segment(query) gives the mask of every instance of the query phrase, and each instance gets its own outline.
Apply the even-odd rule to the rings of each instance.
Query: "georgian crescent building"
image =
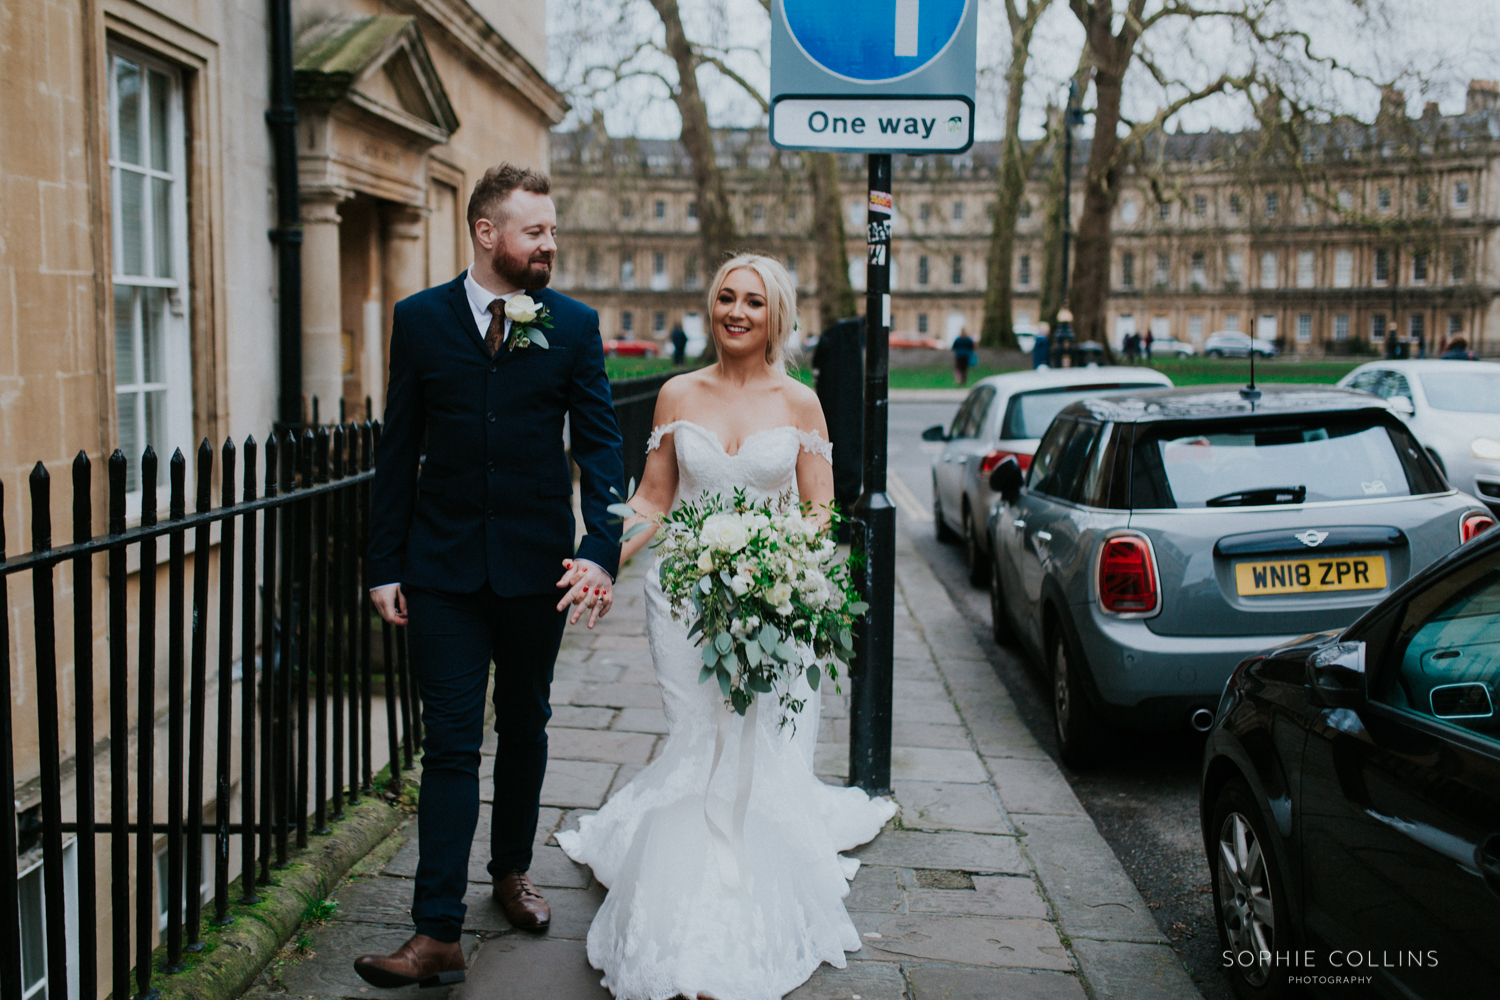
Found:
[[[1132,331],[1201,345],[1215,331],[1240,331],[1277,340],[1286,354],[1309,356],[1380,351],[1397,338],[1431,353],[1460,334],[1484,356],[1500,352],[1500,86],[1478,79],[1469,86],[1464,114],[1442,116],[1431,103],[1420,117],[1407,118],[1401,96],[1390,92],[1376,125],[1325,126],[1293,157],[1260,156],[1253,136],[1216,132],[1156,135],[1137,166],[1126,170],[1115,210],[1107,328],[1115,347]],[[610,138],[597,125],[555,135],[551,154],[564,241],[556,285],[598,307],[606,336],[662,340],[678,322],[692,333],[703,324],[703,285],[714,268],[700,257],[690,165],[677,142]],[[981,326],[999,144],[980,142],[964,155],[894,158],[893,337],[947,341]],[[811,195],[799,155],[774,149],[761,131],[725,130],[715,138],[743,246],[781,255],[798,280],[804,330],[816,325],[818,288]],[[1043,266],[1042,216],[1047,193],[1046,165],[1037,164],[1021,207],[1011,276],[1016,327],[1024,330],[1038,324]],[[850,283],[862,290],[865,167],[863,156],[839,155]],[[1072,205],[1079,212],[1088,141],[1076,143]]]

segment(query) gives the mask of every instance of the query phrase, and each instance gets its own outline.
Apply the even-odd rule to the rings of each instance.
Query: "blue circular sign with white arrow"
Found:
[[[809,59],[828,72],[852,81],[871,83],[889,82],[919,71],[943,53],[962,27],[967,5],[975,0],[863,0],[855,4],[816,0],[783,0],[782,4],[789,33]]]

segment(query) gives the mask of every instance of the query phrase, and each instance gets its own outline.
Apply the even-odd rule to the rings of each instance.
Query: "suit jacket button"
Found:
[[[496,422],[496,415],[492,412],[487,413],[487,418],[488,422],[492,423]]]
[[[492,509],[487,511],[487,520],[494,520],[496,515],[495,516],[495,511]]]
[[[492,364],[489,369],[490,373],[496,373],[498,370],[498,365],[494,365]]]
[[[487,471],[494,472],[496,468],[496,462],[489,462],[487,465]]]

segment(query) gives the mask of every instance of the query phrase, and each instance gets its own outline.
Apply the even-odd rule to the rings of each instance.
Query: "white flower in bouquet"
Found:
[[[714,562],[712,554],[708,549],[704,549],[699,555],[696,561],[697,568],[704,572],[710,572],[714,567]]]
[[[699,535],[704,545],[721,551],[738,552],[749,543],[750,532],[743,520],[736,513],[719,513],[706,517]]]
[[[539,309],[538,303],[527,295],[523,293],[515,295],[506,302],[504,310],[507,317],[516,323],[526,324],[532,322],[537,316]]]

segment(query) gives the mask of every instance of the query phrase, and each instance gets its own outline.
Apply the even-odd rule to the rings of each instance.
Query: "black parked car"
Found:
[[[1227,683],[1206,748],[1201,790],[1201,814],[1226,969],[1241,997],[1278,998],[1294,983],[1339,984],[1333,993],[1349,996],[1348,981],[1370,977],[1356,994],[1433,999],[1495,995],[1500,978],[1500,721],[1495,706],[1500,690],[1500,531],[1488,530],[1415,576],[1346,630],[1309,636],[1242,661]]]

